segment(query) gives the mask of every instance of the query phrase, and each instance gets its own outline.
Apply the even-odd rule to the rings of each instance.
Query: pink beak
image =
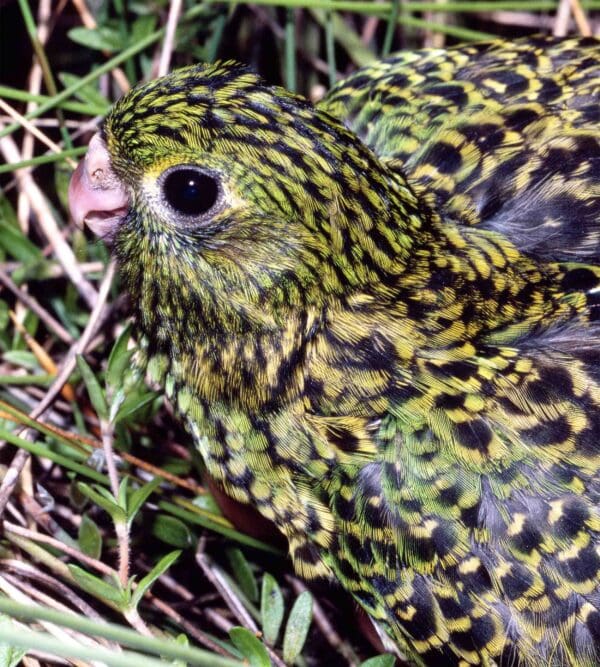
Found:
[[[114,237],[119,224],[129,209],[129,197],[112,168],[108,151],[104,142],[98,133],[91,139],[86,157],[78,165],[71,178],[68,191],[70,212],[75,224],[81,228],[86,224],[97,235],[110,242]]]

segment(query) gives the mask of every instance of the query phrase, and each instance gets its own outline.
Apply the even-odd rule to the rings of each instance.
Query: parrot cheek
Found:
[[[89,150],[72,175],[68,190],[69,206],[72,218],[77,226],[83,228],[85,224],[98,236],[109,242],[113,239],[120,222],[128,212],[129,206],[129,197],[112,170],[107,150],[99,135],[95,135],[91,140]]]

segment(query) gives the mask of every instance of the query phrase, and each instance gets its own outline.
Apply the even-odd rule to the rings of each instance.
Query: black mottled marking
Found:
[[[461,657],[454,652],[450,647],[444,647],[440,649],[432,649],[421,654],[420,658],[425,665],[437,665],[447,667],[459,667],[463,664]]]
[[[383,596],[388,595],[392,595],[396,592],[397,588],[397,582],[395,579],[391,580],[386,577],[382,575],[377,575],[371,579],[372,584],[374,589]]]
[[[358,450],[361,441],[349,430],[336,429],[329,429],[327,435],[327,440],[339,450],[350,453]]]
[[[541,103],[549,103],[561,96],[562,92],[560,85],[552,79],[543,78],[539,80],[542,82],[542,87],[538,94],[537,101]]]
[[[466,395],[462,393],[458,394],[443,394],[439,395],[436,399],[436,407],[443,409],[450,410],[458,409],[463,407]]]
[[[322,524],[316,511],[313,507],[309,506],[307,509],[308,520],[306,525],[306,529],[309,534],[315,534],[322,528]]]
[[[442,174],[451,174],[457,171],[462,165],[462,157],[459,149],[448,143],[440,141],[434,144],[427,155],[427,161],[435,166]]]
[[[306,563],[313,565],[319,564],[321,560],[318,548],[314,544],[307,542],[295,548],[293,552],[294,557]]]
[[[530,571],[516,561],[512,561],[511,570],[500,578],[500,582],[505,595],[511,600],[516,600],[523,596],[529,589],[533,583],[533,576]]]
[[[557,388],[559,388],[561,396],[566,396],[573,393],[573,386],[572,381],[567,371],[558,364],[553,367],[545,366],[538,366],[539,379],[532,381],[527,384],[527,393],[532,401],[543,403],[551,401]]]
[[[538,120],[540,117],[539,113],[535,110],[527,107],[520,107],[505,115],[506,124],[508,128],[522,130],[528,125]]]
[[[590,633],[594,639],[594,642],[596,646],[600,647],[600,611],[597,610],[590,612],[587,618],[587,626]]]
[[[450,84],[436,84],[432,86],[425,87],[422,91],[426,94],[431,94],[443,97],[451,102],[461,108],[468,104],[469,98],[463,87],[457,84],[448,83]]]
[[[449,487],[440,491],[438,495],[438,501],[442,504],[448,507],[452,507],[456,506],[459,501],[461,496],[461,492],[460,488],[456,484]]]
[[[582,115],[582,124],[587,124],[600,123],[600,105],[596,104],[590,104],[579,108],[579,110]]]
[[[481,594],[492,589],[493,587],[489,573],[486,567],[481,562],[479,566],[475,571],[465,573],[463,572],[456,571],[456,576],[460,581],[464,583],[465,589],[474,594]]]
[[[552,420],[541,421],[535,426],[521,431],[522,436],[525,441],[538,446],[549,446],[563,442],[571,435],[571,429],[566,416],[561,415]]]
[[[493,433],[489,425],[481,418],[477,418],[466,422],[456,424],[455,427],[460,443],[464,446],[470,449],[477,450],[483,453],[487,452],[493,438]]]
[[[434,550],[440,558],[442,558],[448,555],[456,548],[457,542],[456,535],[453,527],[450,522],[443,522],[436,526],[432,532],[431,543]]]
[[[403,612],[408,606],[414,607],[416,611],[410,620],[403,619],[401,622],[404,630],[412,637],[417,640],[426,640],[436,634],[436,620],[434,610],[435,603],[430,592],[426,589],[424,585],[419,585],[419,581],[415,580],[414,584],[417,589],[409,601],[397,604],[394,608],[395,613]]]
[[[528,415],[529,413],[518,406],[509,398],[505,397],[498,397],[496,400],[503,410],[509,414],[516,415]]]
[[[245,489],[249,488],[253,482],[255,478],[254,474],[247,467],[241,474],[233,475],[229,470],[227,473],[227,477],[229,481],[233,486]]]
[[[169,126],[159,125],[155,128],[154,132],[156,135],[165,137],[175,141],[183,145],[183,146],[187,146],[188,142],[186,138],[184,138],[179,130]]]
[[[480,504],[476,503],[474,506],[467,508],[462,509],[460,513],[460,518],[462,522],[467,528],[472,529],[479,527],[480,523],[479,517],[480,511]]]
[[[355,520],[356,516],[356,509],[355,504],[353,499],[346,500],[339,495],[335,499],[335,506],[337,515],[344,521],[351,521]]]
[[[578,452],[585,455],[592,456],[597,456],[600,451],[600,412],[594,407],[590,406],[586,413],[586,416],[588,424],[585,429],[578,434],[576,442]]]
[[[473,607],[473,602],[468,596],[457,592],[458,599],[451,597],[438,597],[438,603],[445,618],[450,619],[458,619],[470,614]]]
[[[385,523],[385,503],[374,504],[370,502],[366,502],[363,509],[364,513],[364,518],[367,525],[379,526]]]
[[[360,581],[360,578],[357,573],[354,567],[347,559],[343,558],[338,558],[337,565],[339,569],[341,574],[347,579],[356,582]]]
[[[525,91],[528,89],[529,83],[528,79],[509,68],[493,72],[491,78],[498,82],[507,86],[506,96],[515,95]]]
[[[440,268],[432,272],[427,284],[430,289],[436,290],[440,290],[446,287],[456,287],[457,275],[448,268]]]
[[[359,539],[355,536],[349,533],[344,539],[347,547],[354,558],[356,558],[359,563],[366,565],[371,564],[373,560],[373,553],[371,547],[371,541],[369,538]]]
[[[590,517],[589,511],[585,503],[581,498],[574,497],[570,497],[562,503],[562,512],[560,517],[553,525],[554,532],[562,538],[573,538],[581,531],[586,529],[586,522]]]
[[[587,295],[586,302],[590,310],[589,318],[590,322],[596,322],[600,320],[600,293],[592,293]]]
[[[428,364],[428,369],[433,373],[439,377],[454,377],[460,380],[466,381],[467,380],[477,373],[477,367],[472,362],[461,360],[457,361],[451,361],[441,365]]]
[[[420,514],[422,511],[422,502],[415,498],[405,498],[398,501],[398,506],[402,513],[411,513]]]
[[[596,578],[600,569],[600,557],[597,553],[594,544],[590,544],[580,550],[577,556],[563,561],[563,568],[566,578],[574,582],[583,582]]]
[[[375,596],[372,594],[363,590],[353,593],[354,597],[363,605],[368,609],[375,609],[377,606],[377,602]]]
[[[460,128],[461,132],[469,142],[476,144],[480,151],[484,154],[491,153],[504,143],[505,134],[505,130],[497,125],[491,123],[474,125],[472,124]]]
[[[489,616],[484,616],[478,617],[476,616],[471,619],[472,622],[471,635],[476,648],[482,649],[494,638],[496,631],[492,618]]]
[[[543,535],[532,517],[527,516],[524,521],[519,533],[508,538],[515,549],[521,553],[528,554],[539,548],[543,541]]]

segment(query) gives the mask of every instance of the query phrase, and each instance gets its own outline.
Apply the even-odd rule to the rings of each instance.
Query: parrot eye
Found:
[[[164,200],[175,212],[188,216],[201,216],[211,211],[220,200],[222,192],[220,184],[216,175],[193,166],[184,166],[167,170],[162,176],[162,189]]]

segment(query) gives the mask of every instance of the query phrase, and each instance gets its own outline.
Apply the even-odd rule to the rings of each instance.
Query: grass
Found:
[[[0,509],[4,526],[0,573],[0,664],[51,664],[57,655],[71,664],[150,665],[169,663],[199,665],[366,665],[380,667],[394,663],[390,656],[380,656],[357,631],[349,600],[333,589],[307,591],[293,575],[280,542],[265,529],[249,536],[224,516],[222,497],[202,480],[200,464],[162,397],[133,372],[128,307],[105,247],[71,226],[65,206],[69,175],[97,123],[116,98],[137,82],[193,61],[232,57],[249,63],[269,80],[317,100],[328,86],[352,70],[395,49],[446,45],[466,40],[525,35],[537,31],[589,34],[600,29],[600,0],[571,3],[548,0],[515,1],[477,2],[392,2],[268,0],[252,3],[220,2],[96,2],[57,3],[3,2],[0,103],[0,276],[0,431],[3,478],[0,488]]]

